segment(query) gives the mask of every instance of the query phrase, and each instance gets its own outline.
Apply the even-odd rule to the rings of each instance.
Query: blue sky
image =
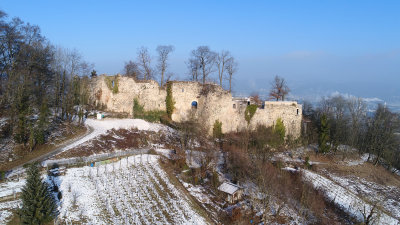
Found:
[[[337,92],[369,98],[377,97],[386,101],[400,104],[400,1],[283,1],[98,1],[35,1],[1,0],[0,8],[12,17],[17,16],[26,21],[40,26],[44,35],[54,44],[79,50],[87,61],[94,62],[97,72],[112,74],[121,72],[125,61],[136,58],[137,49],[141,46],[147,46],[155,57],[155,47],[160,44],[171,44],[175,46],[175,52],[171,55],[170,70],[180,79],[186,78],[187,69],[185,63],[191,51],[200,45],[209,45],[214,51],[229,50],[238,59],[239,67],[235,82],[235,93],[245,93],[258,92],[265,95],[268,91],[270,82],[275,75],[285,77],[292,90],[293,98],[312,98]]]

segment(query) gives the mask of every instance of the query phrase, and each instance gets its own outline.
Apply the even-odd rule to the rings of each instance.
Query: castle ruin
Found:
[[[217,119],[222,123],[222,129],[223,133],[241,130],[247,128],[254,129],[256,126],[261,125],[269,127],[274,125],[278,118],[281,118],[286,128],[286,134],[295,138],[299,137],[301,132],[302,110],[302,106],[294,101],[265,101],[256,111],[249,124],[246,120],[244,115],[247,105],[252,103],[250,99],[241,99],[233,98],[230,92],[225,90],[218,85],[214,84],[207,84],[203,85],[198,82],[186,81],[171,81],[172,96],[175,102],[172,116],[172,120],[176,122],[182,122],[191,119],[196,119],[209,128],[211,134],[213,125]],[[92,78],[90,95],[95,104],[100,104],[105,106],[107,110],[113,112],[126,113],[132,115],[134,100],[136,98],[146,111],[159,110],[165,111],[167,92],[165,88],[161,88],[157,82],[152,80],[144,81],[138,81],[132,78],[121,76],[110,76],[103,75]],[[116,90],[113,85],[118,85]]]

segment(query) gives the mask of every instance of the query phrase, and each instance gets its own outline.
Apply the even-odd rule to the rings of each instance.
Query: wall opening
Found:
[[[248,100],[247,105],[250,105],[250,101],[249,102]]]
[[[114,88],[114,80],[112,80],[112,88]]]
[[[197,109],[198,104],[197,101],[193,101],[191,104],[192,109]]]
[[[233,108],[236,109],[236,104],[233,104]]]
[[[297,109],[297,115],[299,115],[299,109]]]

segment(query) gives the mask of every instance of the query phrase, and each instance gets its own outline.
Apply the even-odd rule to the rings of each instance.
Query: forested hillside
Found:
[[[25,22],[18,18],[8,18],[5,12],[0,11],[0,103],[1,131],[0,136],[5,139],[12,138],[15,144],[23,151],[32,151],[37,146],[45,143],[52,129],[65,121],[71,121],[74,116],[83,117],[83,113],[88,101],[87,87],[89,79],[87,75],[92,71],[94,76],[93,66],[84,60],[77,50],[69,50],[52,44],[42,35],[39,27]]]

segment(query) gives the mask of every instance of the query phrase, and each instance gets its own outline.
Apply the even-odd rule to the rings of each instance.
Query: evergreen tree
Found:
[[[328,146],[330,128],[329,127],[327,116],[325,114],[321,116],[320,123],[319,137],[318,141],[320,152],[325,153],[329,151],[329,144]]]
[[[91,75],[91,77],[97,77],[97,72],[94,70],[92,70]]]
[[[39,169],[37,165],[33,164],[34,165],[30,165],[27,171],[28,177],[25,185],[22,191],[22,195],[21,197],[23,205],[20,211],[21,219],[21,224],[43,224],[51,221],[55,216],[57,212],[56,205],[55,201],[48,185],[48,184],[41,180]]]
[[[215,120],[215,122],[213,126],[213,137],[219,139],[221,139],[223,137],[222,128],[222,122],[218,121],[220,120]]]

